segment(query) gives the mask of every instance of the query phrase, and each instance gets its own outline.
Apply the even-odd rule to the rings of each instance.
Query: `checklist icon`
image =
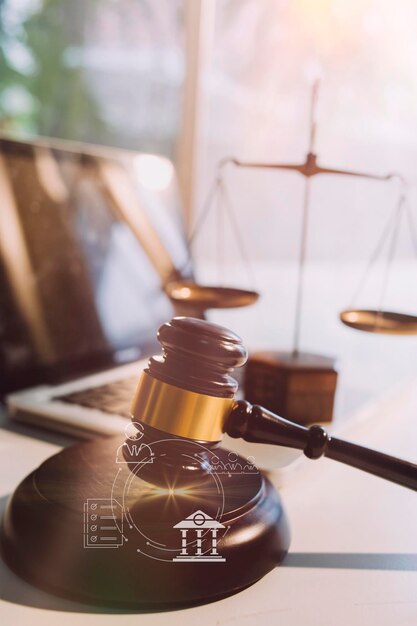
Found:
[[[110,499],[88,499],[84,504],[84,548],[116,548],[123,545],[123,524],[122,507],[117,501]]]

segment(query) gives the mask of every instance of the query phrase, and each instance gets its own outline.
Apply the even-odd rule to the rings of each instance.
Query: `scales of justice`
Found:
[[[309,148],[304,162],[298,164],[245,162],[233,157],[223,159],[218,165],[217,173],[200,216],[190,237],[190,246],[201,230],[208,215],[215,207],[215,201],[218,197],[217,210],[228,216],[234,232],[242,260],[249,278],[252,273],[238,220],[234,212],[225,186],[224,175],[225,168],[230,165],[243,169],[273,170],[296,173],[304,178],[304,189],[299,250],[292,347],[291,351],[271,350],[251,354],[245,369],[244,380],[245,398],[253,403],[261,403],[287,418],[303,423],[331,421],[337,381],[336,359],[325,355],[308,353],[300,350],[300,333],[302,320],[309,223],[311,210],[311,188],[313,178],[317,176],[340,176],[385,182],[396,181],[399,185],[398,203],[394,208],[378,240],[352,299],[352,305],[340,313],[340,321],[348,327],[366,332],[404,335],[417,334],[417,316],[409,314],[385,310],[384,303],[399,232],[402,220],[406,220],[414,252],[417,257],[417,230],[411,210],[406,197],[406,182],[398,172],[379,175],[360,171],[323,167],[319,163],[315,148],[317,129],[316,115],[319,85],[317,80],[312,87],[309,132]],[[178,280],[167,284],[166,291],[176,304],[202,309],[238,307],[254,303],[259,295],[256,291],[204,285],[189,281]],[[371,271],[387,243],[388,250],[378,307],[374,309],[357,308],[356,303],[362,293]],[[217,232],[217,239],[222,241],[221,233]],[[221,229],[221,220],[217,222]]]
[[[246,363],[248,354],[240,338],[230,330],[203,320],[185,316],[173,318],[157,331],[162,353],[152,357],[140,377],[131,408],[132,424],[139,424],[136,434],[127,433],[128,441],[138,444],[123,446],[124,436],[102,438],[67,448],[44,462],[21,482],[7,503],[1,526],[0,542],[3,559],[14,572],[37,587],[63,597],[95,605],[144,610],[161,610],[204,603],[236,593],[261,579],[284,559],[290,545],[289,525],[280,496],[267,477],[254,466],[246,473],[234,472],[229,463],[229,452],[220,446],[224,434],[250,442],[285,446],[302,450],[309,459],[330,458],[417,491],[417,465],[331,436],[320,425],[306,426],[284,418],[265,407],[235,398],[239,387],[231,374]],[[311,177],[321,174],[360,176],[385,180],[389,178],[319,167],[314,151],[315,122],[312,112],[310,150],[304,165],[233,163],[242,167],[266,167],[296,171],[306,178],[298,283],[294,349],[285,359],[274,354],[272,358],[298,368],[304,358],[298,347]],[[165,286],[170,297],[182,305],[203,309],[250,304],[257,298],[256,292],[178,282]],[[381,310],[372,311],[352,310],[342,312],[341,321],[362,330],[377,332],[417,332],[416,320]],[[406,205],[402,198],[394,218],[404,215]],[[248,460],[236,455],[237,465],[247,465]],[[116,463],[117,454],[122,450],[125,463]],[[150,452],[139,459],[135,456],[137,449]],[[342,492],[334,494],[334,501],[344,496]],[[395,236],[389,251],[394,252]]]

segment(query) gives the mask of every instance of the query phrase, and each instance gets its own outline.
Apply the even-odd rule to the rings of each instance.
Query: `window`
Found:
[[[172,157],[176,154],[179,131],[182,90],[185,69],[183,0],[90,0],[1,0],[0,5],[0,72],[2,83],[0,95],[0,130],[22,135],[33,134],[112,145],[159,153]]]

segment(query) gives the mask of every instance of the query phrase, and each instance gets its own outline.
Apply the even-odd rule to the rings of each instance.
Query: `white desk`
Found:
[[[114,613],[64,601],[37,590],[16,578],[4,565],[0,563],[0,623],[5,626],[25,624],[50,626],[118,625],[163,626],[167,624],[245,626],[266,623],[288,626],[342,625],[417,626],[417,493],[328,460],[305,461],[292,474],[282,490],[292,529],[292,546],[286,562],[252,587],[237,595],[205,606],[166,613],[141,614],[131,613]],[[370,417],[346,433],[351,439],[412,460],[417,458],[417,384],[405,386],[373,406]],[[9,494],[23,477],[47,457],[59,450],[59,445],[27,436],[28,430],[21,428],[21,434],[0,429],[0,497]]]

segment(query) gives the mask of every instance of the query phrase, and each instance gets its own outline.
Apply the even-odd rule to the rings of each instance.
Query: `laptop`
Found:
[[[161,156],[46,139],[19,142],[3,136],[0,140],[0,395],[12,418],[85,438],[103,434],[121,433],[129,420],[129,406],[141,371],[146,365],[148,356],[161,348],[155,340],[159,325],[181,311],[175,310],[164,289],[169,280],[193,277],[185,234],[174,168],[170,160]]]

